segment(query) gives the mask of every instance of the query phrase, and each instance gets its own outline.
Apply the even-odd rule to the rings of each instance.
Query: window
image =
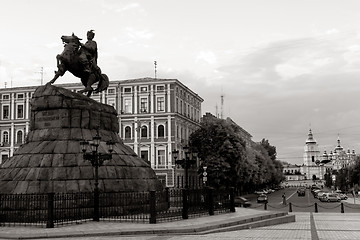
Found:
[[[164,110],[165,112],[165,102],[164,97],[158,97],[157,100],[157,111],[163,112]]]
[[[3,143],[9,143],[9,133],[6,131],[4,131],[3,134]]]
[[[125,129],[125,139],[131,139],[131,127],[130,126],[126,126]]]
[[[3,100],[9,100],[10,99],[10,95],[6,94],[4,95],[3,96]]]
[[[316,157],[312,156],[312,162],[315,162],[315,158]]]
[[[24,98],[24,94],[22,93],[18,93],[17,95],[17,99],[23,99]]]
[[[141,150],[141,159],[145,160],[146,161],[150,164],[148,155],[149,155],[147,150]]]
[[[148,109],[147,104],[147,98],[141,98],[140,101],[140,109],[141,113],[146,113],[147,111],[147,107]]]
[[[108,105],[113,106],[115,109],[115,100],[113,99],[108,99],[107,103],[108,101]]]
[[[165,90],[165,86],[164,85],[163,85],[156,86],[156,89],[158,92],[163,91]]]
[[[157,155],[158,162],[158,166],[166,167],[165,166],[165,150],[158,150],[158,157]]]
[[[4,105],[2,111],[3,114],[2,115],[3,119],[9,119],[9,106],[8,105]]]
[[[115,89],[113,88],[109,89],[108,90],[108,94],[115,94]]]
[[[132,113],[132,102],[130,98],[126,99],[124,99],[124,107],[125,113]]]
[[[141,138],[147,138],[147,126],[142,126],[141,129]]]
[[[140,92],[147,92],[148,90],[149,89],[145,86],[141,86],[140,88]]]
[[[24,105],[20,104],[22,105],[17,105],[17,118],[22,118],[20,119],[24,118]]]
[[[163,125],[159,125],[158,128],[158,137],[164,137],[165,135],[165,129]]]
[[[19,144],[21,144],[23,141],[23,132],[22,131],[18,131],[17,134],[17,138],[16,142]]]
[[[124,93],[131,93],[132,91],[131,87],[125,87],[124,89]]]

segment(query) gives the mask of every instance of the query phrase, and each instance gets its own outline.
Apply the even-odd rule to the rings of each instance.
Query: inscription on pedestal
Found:
[[[40,111],[35,114],[35,127],[36,129],[51,128],[61,127],[60,112],[59,110],[48,110],[46,111]]]

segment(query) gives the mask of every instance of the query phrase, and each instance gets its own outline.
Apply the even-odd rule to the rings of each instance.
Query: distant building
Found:
[[[111,105],[118,111],[120,129],[119,134],[125,144],[131,147],[137,154],[151,165],[158,177],[166,187],[183,187],[185,183],[183,170],[176,168],[171,152],[175,149],[179,150],[179,158],[185,158],[183,147],[187,145],[190,134],[199,127],[201,116],[201,106],[203,99],[178,80],[174,79],[141,78],[128,80],[112,81],[106,91],[92,95],[91,98],[103,103]],[[29,117],[31,108],[30,103],[32,95],[37,86],[0,89],[0,163],[6,161],[26,139],[26,135],[29,131],[30,122]],[[56,85],[75,91],[79,91],[84,88],[81,83]],[[195,187],[199,185],[197,174],[189,174],[189,187]]]
[[[304,175],[300,172],[300,166],[291,164],[283,164],[283,173],[285,177],[286,181],[297,180],[303,180],[305,179]]]
[[[304,148],[304,154],[303,158],[304,162],[300,168],[300,172],[304,175],[305,179],[318,179],[323,180],[325,175],[327,171],[331,172],[335,170],[337,171],[350,165],[354,164],[356,157],[355,150],[344,150],[340,143],[340,137],[337,141],[337,145],[328,155],[326,151],[322,154],[321,154],[317,143],[313,136],[311,129],[310,128],[308,135]]]

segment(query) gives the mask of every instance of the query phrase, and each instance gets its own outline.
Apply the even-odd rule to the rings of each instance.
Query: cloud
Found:
[[[201,53],[200,51],[196,57],[195,62],[197,63],[202,62],[206,62],[208,64],[215,64],[217,61],[217,59],[215,55],[212,51],[201,51]]]
[[[141,6],[139,3],[133,2],[125,4],[124,4],[119,1],[102,1],[101,4],[101,9],[102,9],[104,13],[109,12],[121,13],[122,14],[136,10],[138,11],[145,12],[145,11]]]
[[[141,6],[140,5],[139,3],[130,3],[126,5],[116,9],[115,11],[118,12],[122,12],[132,10],[137,9]]]
[[[334,31],[330,36],[287,40],[269,43],[260,47],[240,53],[226,64],[220,66],[216,69],[222,74],[223,78],[221,85],[225,95],[224,108],[224,115],[228,116],[253,135],[253,140],[258,141],[264,138],[269,139],[271,143],[276,146],[280,157],[285,158],[298,157],[293,161],[302,162],[303,147],[306,138],[310,122],[314,131],[325,131],[329,133],[325,136],[319,135],[319,142],[323,145],[336,143],[337,134],[336,130],[344,134],[344,141],[356,143],[356,136],[352,136],[350,131],[342,130],[343,126],[356,125],[360,116],[356,100],[360,91],[360,47],[357,43],[359,40],[355,34],[347,34],[346,38]],[[220,100],[221,90],[217,88],[202,95],[205,100],[204,105],[209,105],[208,109],[214,111],[216,103],[220,108]]]
[[[147,30],[138,30],[131,27],[127,27],[126,30],[127,35],[130,39],[139,40],[147,40],[152,39],[154,35],[151,31]]]

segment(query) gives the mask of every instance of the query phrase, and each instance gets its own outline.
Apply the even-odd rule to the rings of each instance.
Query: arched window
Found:
[[[130,139],[131,137],[131,127],[130,126],[126,126],[125,129],[125,139]]]
[[[158,137],[164,137],[165,135],[165,130],[163,125],[159,125],[158,128]]]
[[[23,133],[20,129],[17,133],[17,143],[20,144],[23,142]]]
[[[5,143],[9,143],[9,133],[6,131],[4,131],[3,134],[3,142]]]
[[[141,129],[141,138],[147,138],[147,126],[142,126]]]

